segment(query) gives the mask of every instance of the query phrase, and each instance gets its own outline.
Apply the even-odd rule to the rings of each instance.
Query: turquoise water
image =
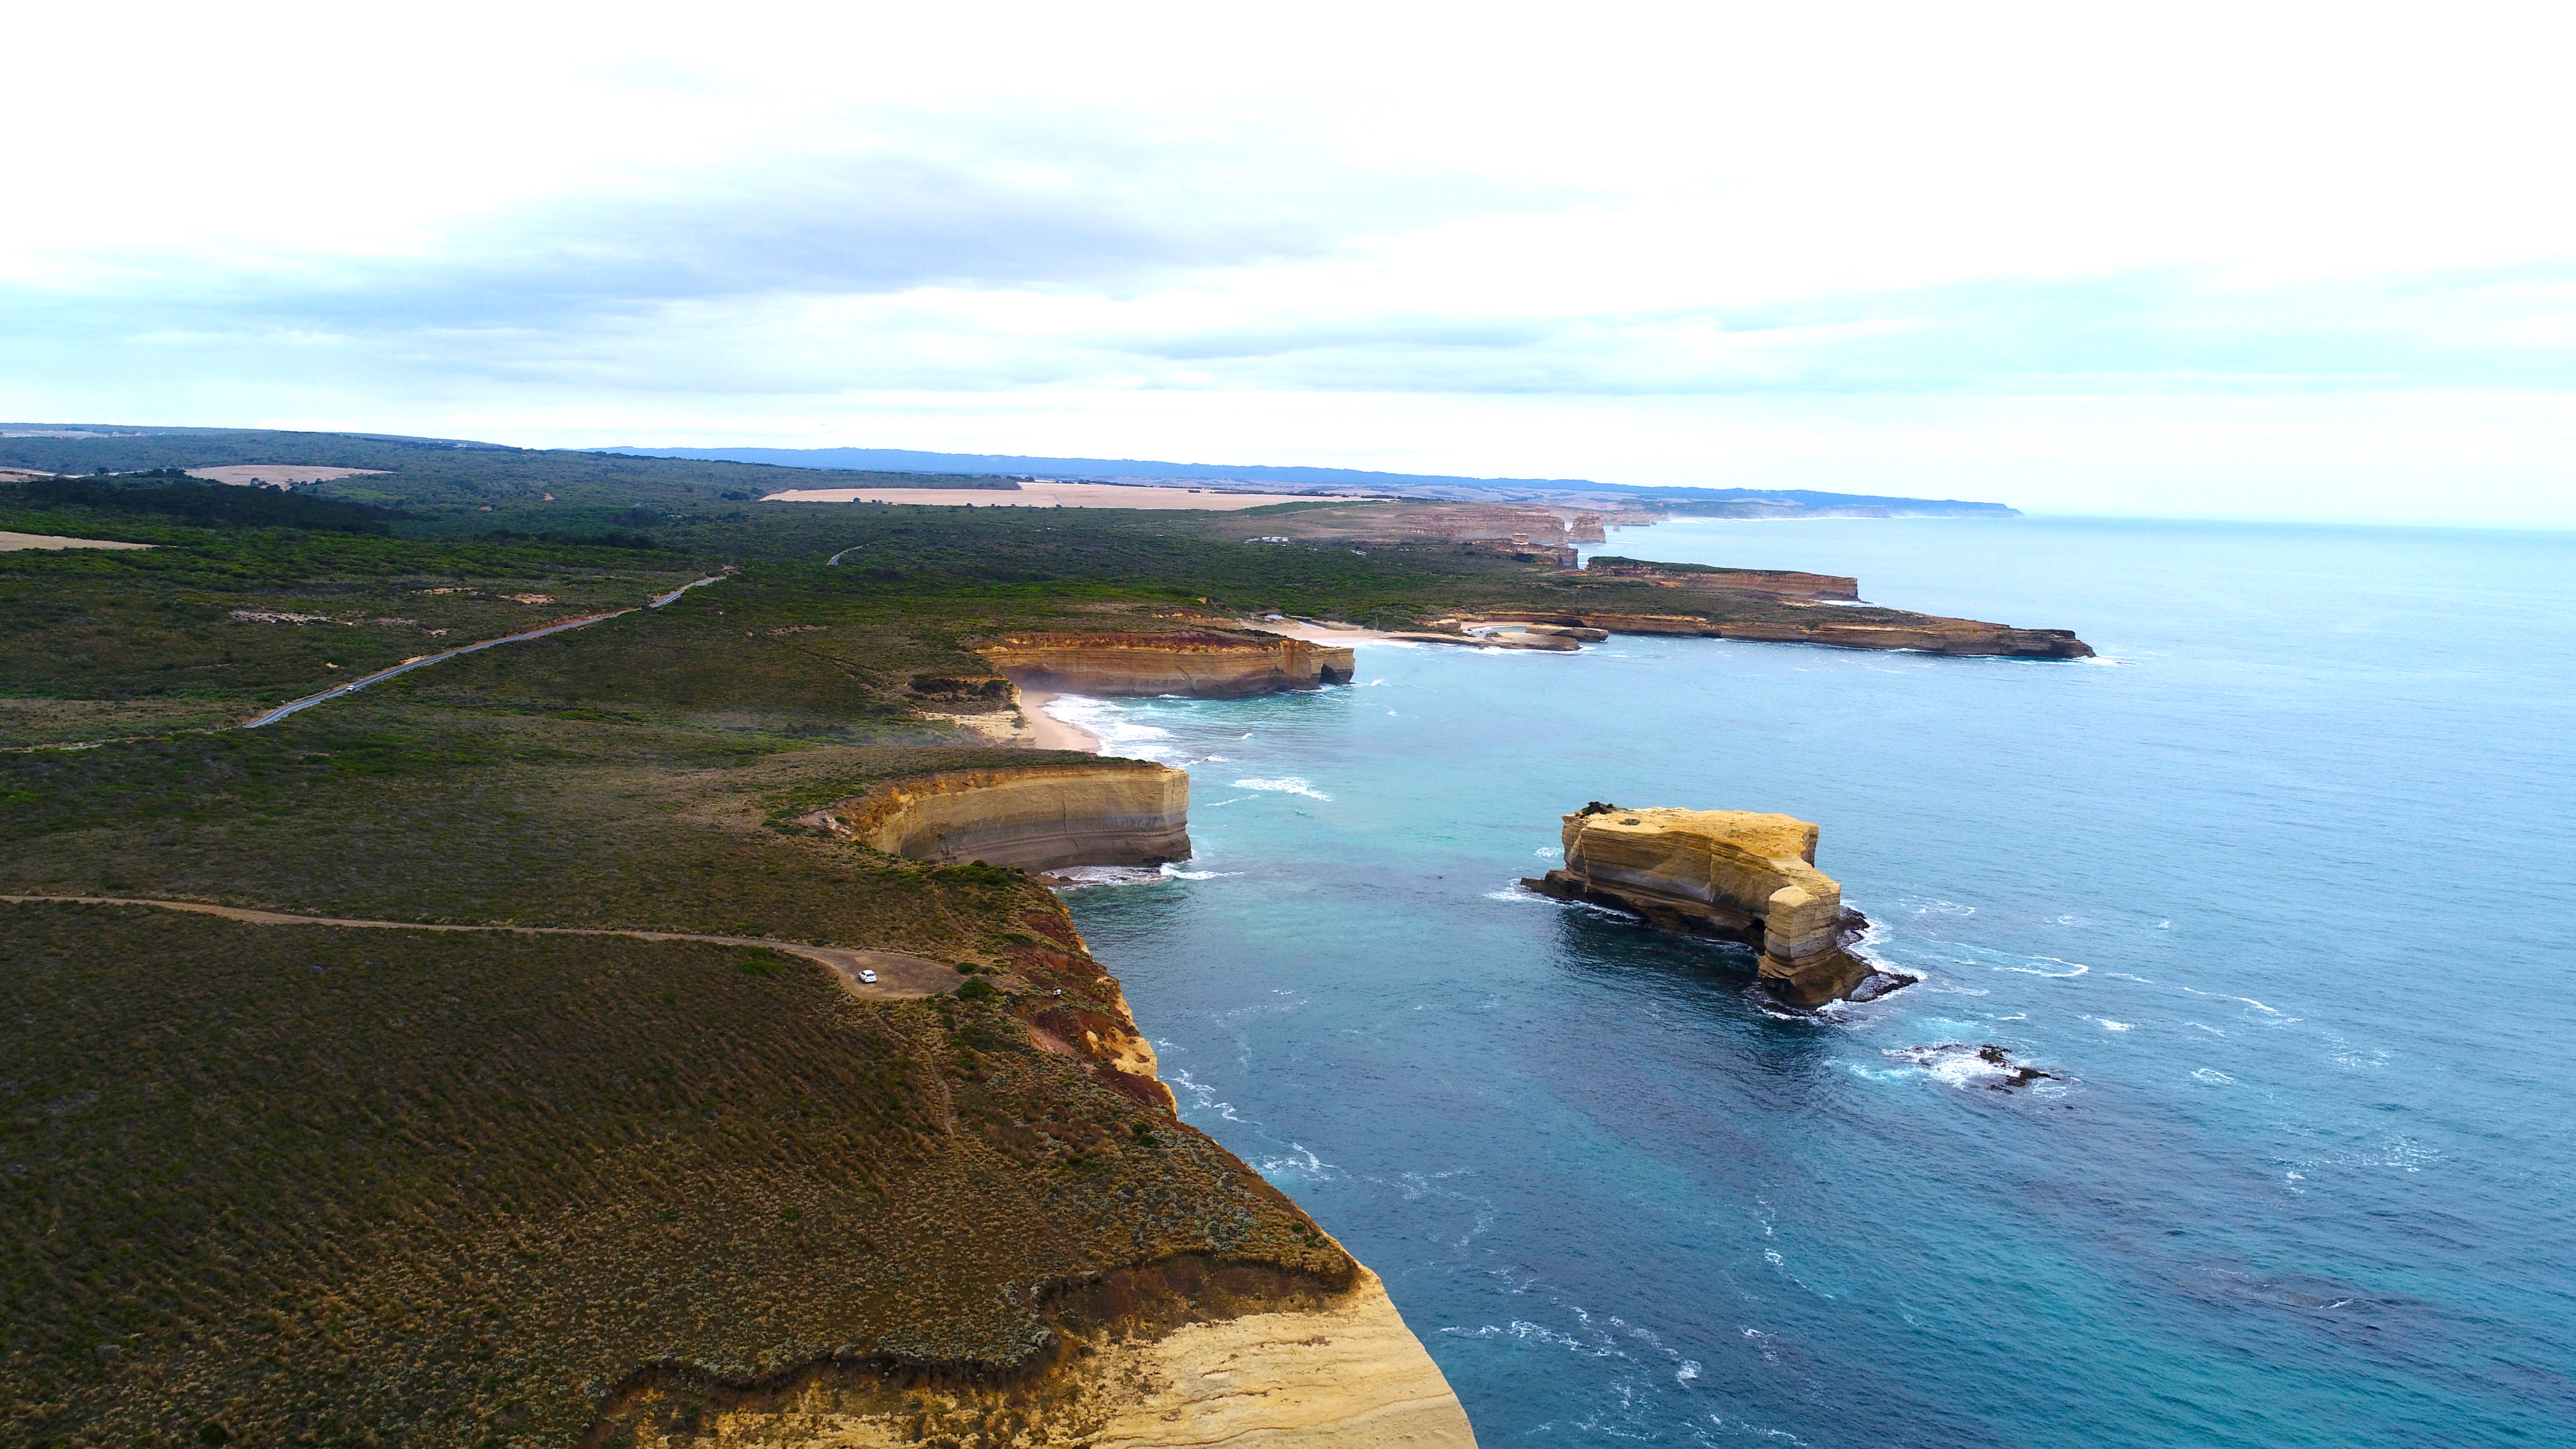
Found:
[[[1077,920],[1157,1041],[1187,1118],[1260,1167],[1378,1271],[1466,1404],[1482,1442],[2334,1446],[2576,1443],[2576,1070],[2576,787],[2576,537],[2019,519],[1674,524],[1617,535],[1610,552],[1856,574],[1874,602],[2079,630],[2106,658],[2060,665],[1625,637],[1569,657],[1371,645],[1353,687],[1247,701],[1076,703],[1125,753],[1152,752],[1193,772],[1194,876],[1070,891]],[[1743,953],[1524,895],[1512,882],[1554,863],[1558,814],[1589,800],[1786,811],[1822,824],[1820,863],[1877,925],[1868,949],[1925,979],[1884,1001],[1801,1020],[1762,1010]],[[2024,1091],[1993,1091],[1972,1055],[1910,1049],[1989,1042],[2056,1075]]]

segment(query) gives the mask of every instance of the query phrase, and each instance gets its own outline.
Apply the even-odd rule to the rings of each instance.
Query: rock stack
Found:
[[[1808,1008],[1851,996],[1875,973],[1847,949],[1868,922],[1842,903],[1840,885],[1813,865],[1820,828],[1784,814],[1659,808],[1632,809],[1596,802],[1562,818],[1565,867],[1523,884],[1556,898],[1588,901],[1636,913],[1661,928],[1740,942],[1759,952],[1761,983],[1786,1004]]]

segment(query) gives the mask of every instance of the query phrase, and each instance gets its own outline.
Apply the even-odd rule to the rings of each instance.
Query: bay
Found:
[[[1620,533],[1599,553],[1858,575],[1873,602],[2080,632],[2103,657],[2055,664],[1624,636],[1572,655],[1364,645],[1355,686],[1243,701],[1068,701],[1112,746],[1190,768],[1197,859],[1155,881],[1069,891],[1078,924],[1125,988],[1191,1121],[1258,1166],[1378,1272],[1465,1402],[1482,1442],[2255,1446],[2569,1443],[2576,1418],[2576,1130],[2569,1125],[2576,909],[2576,538],[2555,534],[2040,519],[1673,523]],[[1818,862],[1875,923],[1868,949],[1922,981],[1882,1001],[1802,1018],[1762,1007],[1745,953],[1531,897],[1514,883],[1554,863],[1559,815],[1590,800],[1785,811],[1823,826]],[[1991,1042],[2054,1075],[2008,1093],[1964,1050]]]

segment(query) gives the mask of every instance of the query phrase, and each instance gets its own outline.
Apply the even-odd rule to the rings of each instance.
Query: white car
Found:
[[[877,981],[877,973],[871,969],[862,969],[859,973],[860,980],[864,983],[873,984]]]

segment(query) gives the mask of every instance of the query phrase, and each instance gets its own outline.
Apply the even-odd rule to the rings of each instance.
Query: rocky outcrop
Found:
[[[1185,1325],[1156,1342],[1126,1344],[1103,1368],[1155,1386],[1141,1397],[1122,1402],[1089,1442],[1097,1446],[1220,1446],[1252,1441],[1265,1445],[1347,1449],[1475,1449],[1471,1425],[1445,1378],[1398,1313],[1377,1276],[1361,1266],[1351,1291],[1311,1312],[1251,1314],[1226,1321]]]
[[[1337,1291],[1286,1292],[1229,1294],[1201,1288],[1186,1299],[1163,1297],[1089,1331],[1074,1322],[1057,1325],[1065,1346],[1053,1366],[1023,1379],[984,1385],[890,1372],[874,1365],[826,1366],[767,1391],[691,1395],[703,1408],[689,1418],[673,1412],[675,1396],[644,1388],[607,1417],[627,1442],[667,1449],[705,1445],[830,1446],[834,1449],[917,1449],[921,1444],[975,1442],[1001,1449],[1078,1444],[1104,1449],[1201,1449],[1249,1445],[1278,1449],[1475,1449],[1474,1431],[1444,1376],[1403,1321],[1376,1275],[1356,1263],[1348,1286]],[[1153,1293],[1151,1273],[1123,1275],[1083,1296],[1128,1302]]]
[[[1598,554],[1585,566],[1588,574],[1605,578],[1634,579],[1676,588],[1701,588],[1842,601],[1857,601],[1857,578],[1846,576],[1830,576],[1792,571],[1717,568],[1709,566],[1650,561]]]
[[[1809,1008],[1852,995],[1874,973],[1847,949],[1868,923],[1842,903],[1840,884],[1814,867],[1818,826],[1781,814],[1668,808],[1628,809],[1596,802],[1562,818],[1565,867],[1524,885],[1559,898],[1584,900],[1632,911],[1663,928],[1742,942],[1760,954],[1760,980],[1781,1002]]]
[[[2041,659],[2091,658],[2095,651],[2071,631],[2056,629],[2020,629],[1981,621],[1889,612],[1885,617],[1851,617],[1841,608],[1816,608],[1816,619],[1713,620],[1700,615],[1583,611],[1488,612],[1483,617],[1575,626],[1625,634],[1673,635],[1755,641],[1816,644],[1856,649],[1921,651],[1960,656],[1992,656]]]
[[[1831,620],[1815,622],[1729,622],[1716,626],[1716,636],[1729,639],[1823,644],[1843,648],[1920,651],[1952,655],[2050,659],[2093,658],[2094,650],[2071,631],[2059,629],[2022,629],[1978,621],[1917,615],[1901,623]]]
[[[904,858],[950,863],[976,861],[1038,870],[1073,865],[1146,865],[1190,858],[1187,830],[1188,778],[1186,772],[1146,761],[1104,759],[1094,762],[940,772],[883,781],[861,795],[803,817],[807,824]]]
[[[1163,633],[1016,633],[978,647],[978,652],[999,672],[1024,687],[1096,696],[1121,697],[1175,695],[1202,698],[1235,698],[1349,682],[1356,665],[1352,649],[1251,631],[1233,632],[1208,629]]]

